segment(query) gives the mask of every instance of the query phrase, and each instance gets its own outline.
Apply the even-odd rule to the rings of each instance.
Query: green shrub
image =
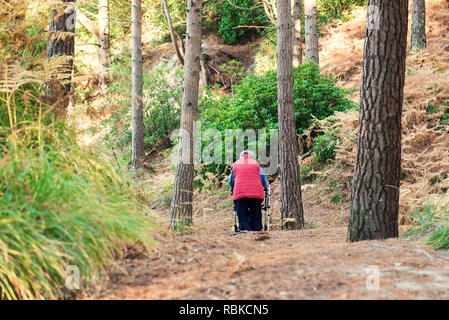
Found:
[[[250,75],[244,78],[241,83],[233,88],[234,95],[226,95],[219,97],[213,94],[213,90],[209,90],[200,100],[200,116],[204,129],[213,128],[223,131],[227,129],[277,129],[278,124],[277,87],[277,71],[270,71],[262,76]],[[309,127],[313,119],[312,115],[319,119],[323,119],[337,111],[343,111],[357,106],[347,98],[348,90],[336,86],[337,79],[328,74],[321,75],[317,65],[309,63],[294,69],[294,96],[296,132],[299,134]]]
[[[321,162],[325,162],[329,159],[335,159],[335,148],[337,144],[338,144],[340,140],[337,134],[337,129],[332,130],[328,131],[321,135],[313,139],[313,143],[312,152],[314,154],[315,160]]]
[[[252,0],[233,0],[229,1],[216,1],[216,6],[218,6],[218,14],[219,20],[218,27],[218,34],[220,34],[224,43],[229,44],[235,44],[243,40],[251,37],[260,33],[254,28],[246,28],[241,26],[266,26],[269,21],[265,13],[263,8],[258,1]]]
[[[200,115],[202,130],[216,129],[224,134],[226,129],[252,129],[256,130],[261,129],[269,130],[278,128],[277,81],[277,72],[270,71],[262,76],[250,75],[242,79],[242,83],[233,87],[233,95],[216,96],[211,88],[200,100]],[[311,125],[314,118],[323,119],[337,111],[343,111],[357,106],[347,98],[348,90],[336,86],[337,80],[328,74],[322,75],[317,65],[310,63],[294,69],[294,93],[296,133],[300,134]],[[209,172],[225,174],[226,165],[211,164],[201,168],[201,173]],[[332,138],[327,136],[322,141],[323,152],[322,157],[329,157],[333,150],[327,150],[331,143],[327,138]]]

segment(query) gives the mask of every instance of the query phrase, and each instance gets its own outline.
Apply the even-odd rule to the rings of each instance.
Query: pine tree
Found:
[[[305,59],[310,60],[319,65],[319,57],[318,36],[317,13],[317,5],[316,0],[305,0],[305,46],[306,50]]]
[[[177,160],[174,187],[173,196],[170,213],[172,230],[176,230],[183,225],[189,225],[192,221],[192,213],[194,162],[194,123],[198,114],[198,101],[199,87],[200,65],[201,41],[202,15],[202,0],[189,0],[187,10],[187,35],[184,68],[184,91],[182,103],[179,148]]]
[[[277,78],[278,84],[278,97],[279,131],[280,175],[282,203],[282,216],[285,223],[285,227],[290,230],[302,228],[304,224],[301,190],[300,177],[300,170],[298,160],[298,148],[296,139],[295,120],[293,88],[293,67],[292,62],[293,56],[292,49],[292,22],[290,0],[278,0],[277,33],[277,58],[278,74]]]
[[[142,50],[141,31],[142,27],[141,14],[141,0],[132,0],[132,166],[133,170],[140,169],[143,167],[143,162],[145,157],[144,144],[144,134],[143,111],[143,102],[142,97],[143,93],[142,74]]]
[[[408,0],[389,1],[371,0],[368,3],[368,11],[361,91],[357,155],[351,199],[350,219],[348,231],[348,241],[357,241],[371,239],[382,239],[398,236],[399,191],[401,170],[401,123],[404,89],[408,18]]]

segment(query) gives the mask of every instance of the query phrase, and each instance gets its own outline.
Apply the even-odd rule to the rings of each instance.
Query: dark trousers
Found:
[[[239,222],[239,230],[241,231],[245,230],[250,231],[262,231],[262,220],[261,205],[263,200],[259,199],[251,198],[245,198],[234,201],[235,209],[237,213]]]

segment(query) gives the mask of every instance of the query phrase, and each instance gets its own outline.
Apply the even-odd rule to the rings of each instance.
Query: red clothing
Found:
[[[264,193],[263,186],[261,181],[260,168],[260,163],[250,157],[250,156],[246,155],[244,157],[236,161],[233,166],[234,183],[233,198],[234,201],[241,199],[246,198],[264,199]]]

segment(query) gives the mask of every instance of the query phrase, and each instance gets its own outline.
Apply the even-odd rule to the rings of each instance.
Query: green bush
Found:
[[[315,160],[321,162],[325,162],[329,159],[335,159],[335,146],[339,143],[340,139],[336,134],[337,133],[336,128],[332,130],[328,131],[321,135],[313,139],[313,143],[312,152],[314,154]]]
[[[213,94],[213,90],[209,90],[200,100],[200,116],[204,128],[215,128],[221,131],[228,129],[277,129],[278,125],[277,84],[277,71],[270,71],[262,76],[250,75],[244,78],[241,83],[233,88],[234,95],[225,95],[220,97]],[[312,115],[319,119],[323,119],[337,111],[343,111],[357,106],[347,98],[348,90],[336,86],[337,79],[328,74],[321,74],[317,64],[309,63],[294,69],[294,96],[296,132],[299,134],[309,127],[313,119]]]
[[[211,88],[200,100],[200,118],[202,122],[202,130],[216,129],[224,134],[226,129],[255,129],[278,129],[277,80],[277,73],[271,70],[262,76],[250,75],[242,79],[242,83],[233,87],[233,95],[216,96]],[[338,80],[328,74],[321,74],[317,64],[309,63],[294,69],[294,96],[296,133],[300,134],[311,125],[314,118],[323,119],[337,111],[342,111],[352,108],[356,108],[355,104],[347,98],[348,90],[336,86]],[[201,172],[225,173],[226,166],[214,164],[202,167]],[[326,139],[331,137],[324,137],[319,148],[323,148],[322,157],[329,157],[333,150],[327,150],[330,144]]]

